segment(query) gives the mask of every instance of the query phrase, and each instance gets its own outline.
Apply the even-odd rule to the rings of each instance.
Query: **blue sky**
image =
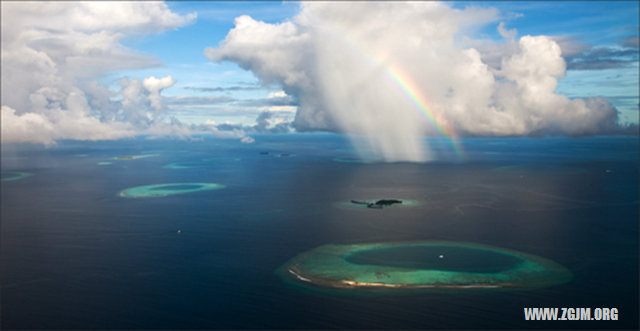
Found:
[[[269,94],[281,90],[278,86],[259,86],[259,81],[251,72],[241,69],[234,62],[212,63],[203,54],[205,47],[217,46],[234,26],[234,18],[243,15],[249,15],[255,19],[271,23],[278,23],[294,17],[299,10],[299,4],[295,2],[256,1],[250,2],[235,2],[182,1],[167,3],[172,11],[184,15],[197,12],[198,17],[195,23],[173,30],[154,35],[128,38],[122,44],[147,54],[153,54],[162,61],[163,66],[154,68],[115,73],[109,77],[104,77],[104,81],[114,81],[123,74],[134,77],[146,77],[151,76],[162,77],[169,74],[178,81],[176,85],[163,91],[165,96],[225,95],[240,99],[255,99],[266,98]],[[199,109],[195,114],[191,112],[182,112],[174,114],[183,121],[189,123],[200,123],[213,118],[219,123],[227,121],[248,124],[252,123],[257,115],[255,111],[244,112],[225,105]],[[255,89],[240,90],[212,93],[204,93],[191,90],[186,87],[239,87],[237,86],[255,87]]]
[[[638,125],[638,1],[521,1],[411,2],[287,2],[267,1],[245,2],[203,1],[149,2],[43,2],[37,6],[20,2],[4,2],[2,14],[2,107],[4,140],[53,142],[57,139],[114,139],[142,134],[171,134],[188,135],[205,129],[225,137],[243,138],[253,133],[325,130],[370,135],[433,135],[430,119],[438,118],[460,135],[478,136],[583,135],[629,133],[627,124]],[[404,92],[384,77],[384,68],[388,75],[403,73]],[[418,112],[431,112],[422,114],[422,124],[415,126]],[[424,104],[407,103],[410,94]],[[358,120],[377,118],[377,122]]]
[[[188,89],[184,87],[227,87],[260,84],[253,73],[242,69],[232,62],[214,63],[203,56],[204,47],[216,47],[234,26],[234,18],[243,15],[248,15],[257,20],[275,24],[289,20],[299,12],[299,2],[216,2],[198,1],[193,2],[168,2],[169,8],[179,14],[198,13],[197,19],[193,24],[160,34],[129,38],[122,43],[142,53],[153,54],[164,64],[160,67],[125,72],[124,75],[144,77],[152,75],[158,77],[170,74],[178,83],[164,91],[165,96],[192,95],[228,95],[240,99],[266,98],[268,94],[279,90],[278,85],[252,90],[221,91],[204,93]],[[621,40],[638,35],[638,1],[579,2],[575,1],[560,2],[528,1],[507,2],[503,1],[479,2],[452,2],[454,8],[470,7],[497,8],[507,29],[517,29],[518,36],[529,35],[563,36],[578,43],[593,47],[606,47],[619,48]],[[559,81],[558,92],[573,97],[607,96],[621,113],[621,120],[638,123],[638,69],[636,52],[635,63],[622,68],[615,68],[591,70],[569,69],[565,78]],[[252,120],[251,116],[225,114],[221,116],[214,116],[210,113],[192,117],[186,121],[199,121],[213,116],[219,120],[238,120],[248,123]],[[496,24],[488,24],[473,36],[480,39],[501,40]]]

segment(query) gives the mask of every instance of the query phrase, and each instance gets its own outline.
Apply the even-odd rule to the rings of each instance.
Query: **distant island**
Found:
[[[351,203],[356,204],[366,205],[369,208],[381,209],[385,206],[390,206],[396,204],[403,204],[402,200],[392,199],[381,199],[374,202],[364,201],[355,200],[351,200]]]
[[[358,197],[357,199],[345,200],[339,201],[335,203],[335,207],[358,210],[368,210],[372,209],[376,210],[389,209],[396,209],[417,207],[423,204],[418,200],[406,199],[403,197],[377,197]]]

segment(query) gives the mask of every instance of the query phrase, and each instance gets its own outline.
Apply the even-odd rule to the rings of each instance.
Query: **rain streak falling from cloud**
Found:
[[[499,51],[497,64],[489,65],[483,48],[464,47],[459,35],[500,19],[497,10],[469,7],[463,10],[454,9],[445,3],[426,2],[404,3],[335,3],[303,3],[300,14],[288,22],[273,24],[257,21],[248,16],[237,17],[235,26],[217,48],[207,48],[204,53],[211,61],[232,61],[251,71],[266,84],[280,83],[288,94],[297,97],[299,105],[294,124],[298,131],[321,129],[368,137],[366,147],[376,149],[388,161],[425,161],[431,157],[427,147],[422,145],[422,136],[456,136],[577,135],[605,134],[619,131],[616,108],[602,98],[571,99],[555,92],[558,82],[565,75],[566,65],[557,42],[546,36],[523,36],[516,40],[517,31],[499,23],[497,28],[506,41],[493,47],[493,51]],[[422,104],[417,106],[388,76],[404,72],[402,83],[416,88],[410,92],[417,95]],[[450,127],[450,134],[437,128]],[[474,44],[467,38],[467,44]]]

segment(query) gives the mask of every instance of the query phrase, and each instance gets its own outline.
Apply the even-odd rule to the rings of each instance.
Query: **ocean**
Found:
[[[56,145],[3,144],[1,163],[1,329],[637,329],[639,325],[638,281],[639,247],[639,137],[541,138],[462,138],[463,156],[455,154],[446,140],[428,138],[435,160],[427,163],[395,163],[365,162],[344,136],[328,134],[257,135],[253,144],[209,137],[192,140],[142,138],[95,142],[61,141]],[[362,293],[357,289],[332,290],[287,282],[275,272],[292,257],[323,245],[410,241],[422,240],[456,241],[501,247],[547,258],[569,269],[574,277],[567,283],[536,289],[482,289]],[[526,321],[522,309],[529,307],[617,308],[618,320],[568,321]],[[217,183],[225,187],[166,196],[133,198],[122,195],[123,190],[137,186],[176,183],[175,189],[189,188],[188,183]],[[405,208],[352,208],[350,200],[399,198],[417,202]]]

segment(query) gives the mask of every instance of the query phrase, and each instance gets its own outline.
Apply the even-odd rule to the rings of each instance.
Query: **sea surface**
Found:
[[[455,154],[446,140],[428,139],[435,161],[424,163],[392,163],[364,162],[345,137],[329,134],[256,135],[254,144],[208,137],[197,140],[136,139],[102,142],[61,141],[57,145],[3,144],[1,163],[1,329],[481,329],[638,329],[639,148],[638,137],[462,139],[463,154]],[[275,271],[296,255],[322,245],[406,241],[441,240],[491,245],[533,254],[557,262],[570,270],[574,277],[566,284],[527,290],[483,289],[366,295],[354,290],[326,291],[320,288],[294,286],[282,280]],[[618,308],[618,321],[525,321],[524,307]],[[133,198],[120,195],[123,190],[136,186],[177,183],[172,189],[193,188],[186,183],[218,183],[224,188],[157,197]],[[397,198],[418,202],[412,206],[375,209],[348,206],[350,200]]]

